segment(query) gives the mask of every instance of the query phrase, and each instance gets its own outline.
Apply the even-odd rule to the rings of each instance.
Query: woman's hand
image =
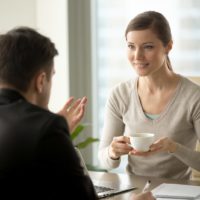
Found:
[[[134,155],[143,156],[147,156],[151,155],[155,153],[161,152],[165,152],[172,153],[176,151],[177,147],[177,143],[167,137],[163,137],[165,138],[162,138],[153,143],[150,147],[150,150],[147,152],[142,152],[136,151],[134,148],[133,150],[129,152],[129,155],[133,154]]]
[[[123,155],[128,154],[133,148],[128,144],[130,144],[130,140],[129,137],[125,136],[117,136],[119,137],[114,137],[109,147],[109,150],[108,148],[110,158],[115,159],[119,159],[121,155]]]
[[[58,112],[58,114],[64,117],[68,123],[69,129],[71,134],[73,131],[77,126],[83,117],[85,112],[85,107],[87,102],[87,98],[85,97],[84,97],[80,99],[74,100],[74,97],[70,97],[67,101],[63,108]]]
[[[134,194],[132,195],[130,200],[155,200],[155,199],[152,194],[152,193],[148,191],[149,192],[146,192],[138,194]]]

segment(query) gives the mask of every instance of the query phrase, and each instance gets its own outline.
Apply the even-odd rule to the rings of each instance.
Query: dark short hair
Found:
[[[0,34],[0,83],[10,84],[21,91],[27,91],[28,88],[33,77],[41,70],[45,70],[49,75],[52,68],[54,56],[58,55],[58,52],[54,45],[49,38],[42,35],[35,30],[31,28],[27,27],[19,27],[9,31],[5,34]]]
[[[172,36],[170,27],[168,22],[166,18],[161,13],[154,11],[146,11],[144,12],[139,14],[130,21],[125,31],[125,36],[127,40],[127,34],[132,31],[143,30],[147,29],[151,29],[157,36],[163,44],[165,46],[172,40]],[[172,70],[172,67],[168,55],[167,57],[167,63],[170,70]]]

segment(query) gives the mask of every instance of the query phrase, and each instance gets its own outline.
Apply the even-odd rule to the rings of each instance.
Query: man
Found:
[[[48,110],[48,103],[51,90],[52,78],[54,74],[54,58],[58,53],[54,45],[49,39],[30,28],[26,27],[19,27],[8,32],[0,36],[0,195],[1,199],[9,199],[13,198],[22,200],[39,199],[72,199],[97,199],[92,183],[89,177],[85,176],[78,157],[75,151],[69,136],[74,129],[83,117],[87,100],[85,97],[74,102],[74,98],[70,98],[58,115],[53,113]],[[132,200],[154,200],[150,192],[138,195],[133,195]]]
[[[83,116],[87,99],[85,97],[74,102],[73,98],[69,99],[63,109],[57,114],[52,113],[48,109],[49,96],[51,91],[52,77],[54,74],[54,58],[58,53],[54,45],[50,39],[27,27],[20,27],[10,31],[5,34],[0,35],[0,182],[0,196],[4,199],[9,199],[13,198],[22,199],[68,199],[70,195],[75,199],[97,199],[91,180],[84,173],[69,136],[70,132],[77,126]]]

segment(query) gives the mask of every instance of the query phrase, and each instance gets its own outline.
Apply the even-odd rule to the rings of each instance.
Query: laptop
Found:
[[[94,187],[99,198],[102,198],[118,194],[129,191],[136,189],[137,188],[131,185],[127,185],[123,184],[117,185],[110,181],[106,181],[98,180],[91,179],[94,185]],[[84,171],[85,175],[90,176],[88,171],[84,160],[81,154],[81,153],[78,148],[75,148],[76,151],[80,159],[82,167],[84,168]]]

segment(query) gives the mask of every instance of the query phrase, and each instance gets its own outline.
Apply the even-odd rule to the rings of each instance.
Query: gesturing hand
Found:
[[[85,107],[87,102],[87,98],[85,97],[84,97],[80,99],[74,100],[74,97],[70,97],[67,101],[63,108],[57,113],[62,116],[67,120],[70,132],[71,134],[73,131],[77,126],[83,117],[85,112]]]

